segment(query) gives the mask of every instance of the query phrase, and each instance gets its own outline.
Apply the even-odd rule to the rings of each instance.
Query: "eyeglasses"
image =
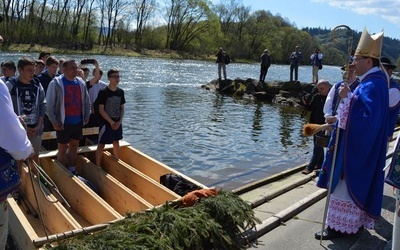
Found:
[[[114,78],[119,79],[121,77],[118,75],[113,75],[115,76],[110,76],[110,78]]]

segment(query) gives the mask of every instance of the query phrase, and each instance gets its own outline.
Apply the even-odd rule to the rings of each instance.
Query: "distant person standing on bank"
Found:
[[[299,62],[303,59],[303,55],[302,54],[299,50],[299,46],[297,46],[296,45],[295,50],[290,56],[290,81],[293,81],[293,70],[295,74],[295,81],[298,81],[298,70]]]
[[[318,72],[322,67],[322,60],[323,56],[322,53],[320,53],[318,49],[315,49],[314,53],[310,56],[312,68],[312,83],[316,83],[315,84],[318,82]]]
[[[265,78],[267,74],[269,68],[271,64],[271,59],[268,53],[268,49],[265,49],[261,56],[261,61],[260,78],[259,82],[263,83],[265,82]]]
[[[220,47],[219,50],[216,55],[217,59],[216,62],[218,65],[218,79],[220,82],[221,78],[221,70],[222,68],[224,79],[225,80],[227,79],[226,68],[226,64],[225,62],[226,58],[226,54],[222,47]]]

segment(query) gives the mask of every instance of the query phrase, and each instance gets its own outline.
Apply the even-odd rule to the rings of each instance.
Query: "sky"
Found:
[[[286,18],[299,29],[306,27],[318,27],[332,29],[339,25],[346,25],[356,31],[362,32],[365,27],[370,34],[378,33],[384,30],[384,36],[393,38],[400,39],[400,0],[235,0],[243,3],[244,7],[251,7],[251,11],[264,10],[271,12],[271,14],[276,15]],[[218,4],[221,0],[212,0],[213,4]],[[224,4],[231,0],[222,0]]]

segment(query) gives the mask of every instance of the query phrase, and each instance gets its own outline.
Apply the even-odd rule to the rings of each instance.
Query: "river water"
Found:
[[[126,113],[124,119],[124,139],[146,154],[191,177],[206,185],[229,190],[307,162],[310,158],[312,147],[312,139],[304,137],[301,132],[303,125],[307,122],[307,118],[301,117],[302,109],[244,99],[236,99],[218,94],[202,89],[201,85],[217,78],[217,68],[214,62],[204,61],[103,56],[95,56],[106,74],[107,70],[113,67],[120,69],[121,80],[120,87],[124,89],[126,100]],[[249,64],[231,63],[227,68],[228,79],[240,78],[245,79],[250,78],[259,79],[259,63]],[[287,81],[289,77],[289,65],[272,65],[267,76],[266,81]],[[341,79],[340,67],[325,66],[320,72],[320,77],[328,80],[333,83]],[[304,82],[311,82],[311,66],[305,65],[299,67],[299,81]],[[37,54],[9,53],[0,53],[1,60],[12,60],[17,61],[20,56],[27,56],[37,58]],[[59,58],[64,57],[83,59],[84,55],[65,56],[54,55]]]

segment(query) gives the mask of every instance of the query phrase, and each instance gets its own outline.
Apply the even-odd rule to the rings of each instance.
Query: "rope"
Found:
[[[30,170],[33,160],[30,158],[27,159],[28,167],[28,171],[30,176],[32,188],[35,198],[38,207],[39,217],[40,221],[46,236],[47,240],[49,239],[45,224],[44,222],[42,213],[39,201],[38,200],[37,194],[34,183],[33,184],[34,178],[33,174],[31,170],[31,168]],[[44,195],[45,197],[47,196],[45,195]]]
[[[57,186],[54,182],[47,174],[35,161],[31,160],[32,161],[28,162],[29,168],[33,167],[36,171],[38,177],[38,181],[40,189],[47,201],[51,203],[55,203],[60,201],[61,199],[61,202],[66,204],[69,207],[71,207],[67,201],[62,195],[59,190]],[[47,183],[48,187],[48,191],[55,196],[55,200],[51,200],[46,193],[46,190],[44,189],[44,185],[45,187]],[[39,180],[43,180],[43,182],[41,181]]]

